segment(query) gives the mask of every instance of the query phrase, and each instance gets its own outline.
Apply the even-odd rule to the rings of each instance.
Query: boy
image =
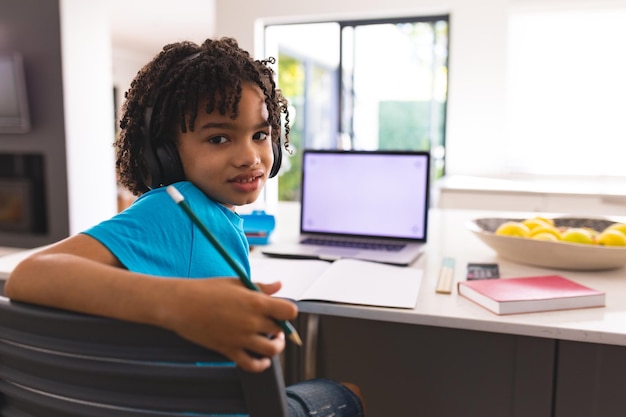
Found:
[[[280,283],[260,285],[261,293],[243,287],[228,264],[167,194],[165,186],[174,183],[189,205],[209,227],[226,249],[249,274],[248,245],[236,207],[256,201],[268,177],[275,176],[280,166],[281,115],[285,116],[285,147],[288,147],[289,120],[286,100],[276,87],[269,61],[256,61],[231,38],[207,40],[201,45],[185,42],[168,45],[138,73],[127,93],[120,124],[121,132],[116,142],[116,164],[120,182],[139,198],[123,212],[79,234],[61,241],[23,261],[12,273],[5,287],[5,294],[12,299],[165,327],[192,341],[222,353],[248,371],[260,372],[269,366],[269,358],[285,349],[285,337],[276,321],[295,319],[298,308],[290,301],[269,297],[280,288]],[[291,416],[310,415],[363,416],[363,407],[356,387],[326,380],[312,380],[287,389]]]

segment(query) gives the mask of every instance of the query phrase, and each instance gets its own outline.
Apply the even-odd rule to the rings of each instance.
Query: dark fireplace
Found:
[[[0,158],[0,231],[4,232],[30,234],[47,234],[46,207],[44,175],[44,157],[40,154],[13,154],[1,153]]]

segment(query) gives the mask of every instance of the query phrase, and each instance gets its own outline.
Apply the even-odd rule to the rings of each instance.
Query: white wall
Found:
[[[117,198],[113,143],[114,138],[112,81],[111,70],[111,44],[107,10],[104,6],[106,0],[60,0],[62,55],[65,115],[70,234],[75,234],[115,214],[117,210]]]

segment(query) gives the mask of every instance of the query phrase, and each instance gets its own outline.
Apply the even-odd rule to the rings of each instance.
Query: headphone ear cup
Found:
[[[142,180],[146,187],[150,189],[157,188],[162,181],[162,177],[160,165],[156,152],[152,145],[151,130],[151,118],[153,110],[151,105],[144,110],[144,124],[142,129],[143,141],[143,154],[144,164],[141,169]]]
[[[160,174],[158,177],[153,175],[152,182],[152,188],[156,188],[169,185],[181,181],[185,180],[184,171],[177,148],[172,142],[167,142],[158,146],[155,152],[158,163],[160,169],[158,170]]]
[[[149,189],[158,188],[160,183],[162,183],[162,175],[159,161],[157,156],[151,146],[148,146],[143,153],[143,158],[145,162],[145,169],[142,168],[141,173],[142,178],[143,182]]]
[[[280,169],[282,162],[282,151],[280,145],[280,141],[279,139],[279,143],[272,142],[272,148],[274,157],[274,161],[270,171],[269,178],[275,177],[278,173]]]

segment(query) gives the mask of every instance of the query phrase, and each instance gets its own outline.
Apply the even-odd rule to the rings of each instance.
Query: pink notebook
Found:
[[[605,293],[582,285],[558,275],[466,281],[458,282],[458,288],[459,294],[495,313],[500,315],[593,307],[601,307],[605,305]]]

